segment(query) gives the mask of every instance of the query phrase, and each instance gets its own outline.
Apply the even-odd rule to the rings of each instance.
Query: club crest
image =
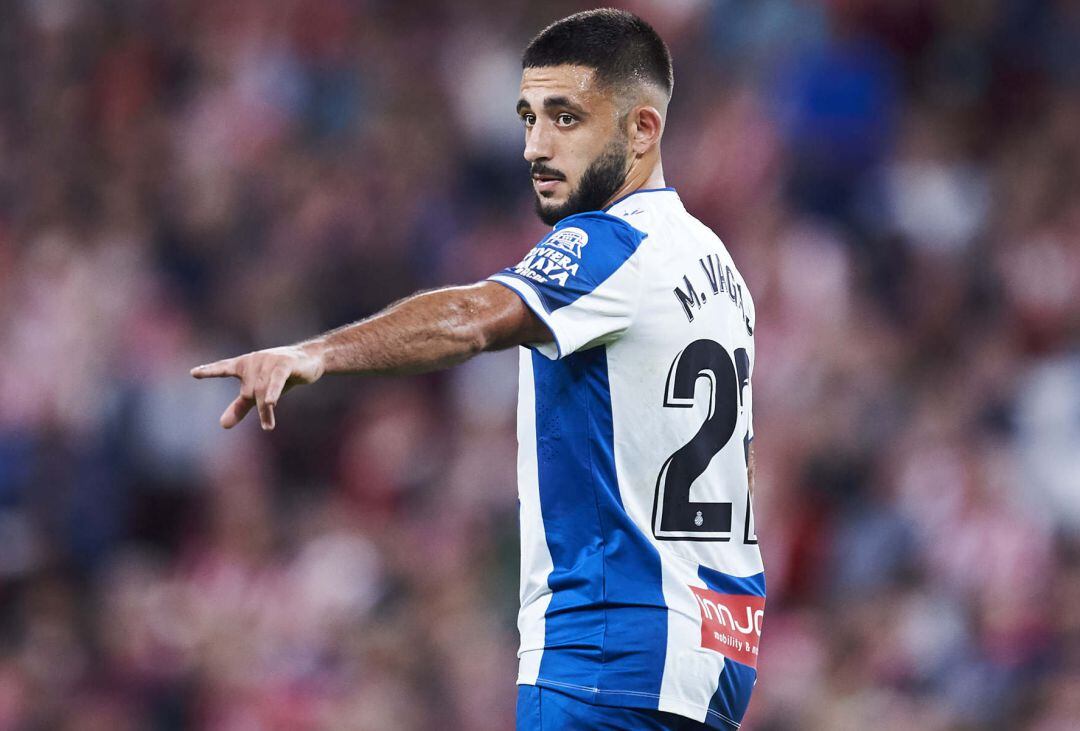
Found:
[[[588,235],[584,230],[574,227],[567,227],[554,232],[545,240],[544,244],[550,246],[560,249],[570,254],[576,258],[580,258],[582,250],[588,242]]]

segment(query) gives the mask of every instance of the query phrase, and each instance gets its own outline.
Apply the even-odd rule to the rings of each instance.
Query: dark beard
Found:
[[[610,142],[600,155],[592,162],[583,174],[577,187],[569,196],[565,203],[554,208],[545,208],[541,197],[536,195],[534,202],[537,215],[546,224],[552,226],[564,218],[583,212],[600,210],[605,203],[609,201],[623,183],[627,172],[625,139],[616,138]]]

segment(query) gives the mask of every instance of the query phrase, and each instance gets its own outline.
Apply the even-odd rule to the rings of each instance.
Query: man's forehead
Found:
[[[534,96],[541,99],[545,96],[556,94],[580,101],[586,101],[595,95],[596,91],[594,84],[596,73],[595,69],[585,66],[565,64],[557,66],[531,67],[523,70],[521,84],[521,97],[532,102]]]

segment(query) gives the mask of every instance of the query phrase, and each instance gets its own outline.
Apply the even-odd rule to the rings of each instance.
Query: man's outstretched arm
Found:
[[[551,342],[552,334],[515,293],[496,283],[484,282],[475,285],[447,288],[420,293],[393,304],[370,318],[342,327],[298,344],[258,351],[193,368],[191,372],[195,378],[232,377],[240,378],[240,394],[221,415],[221,425],[227,429],[235,425],[255,406],[259,412],[262,429],[273,429],[275,424],[274,407],[284,392],[294,385],[313,383],[325,373],[390,374],[420,373],[454,365],[483,352],[529,343]]]

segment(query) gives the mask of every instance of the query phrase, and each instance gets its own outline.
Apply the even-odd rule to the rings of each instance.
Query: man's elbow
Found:
[[[500,285],[488,283],[462,289],[467,295],[456,302],[450,317],[455,338],[464,357],[468,358],[484,352],[501,350],[534,340],[535,315],[522,303],[518,296]]]
[[[455,349],[465,358],[470,358],[491,348],[494,336],[488,332],[490,328],[477,316],[479,309],[475,303],[467,301],[458,304],[454,307],[448,322],[451,337],[455,345]]]
[[[489,350],[493,349],[493,339],[485,332],[484,328],[474,322],[461,326],[458,338],[462,346],[463,353],[467,359]]]

